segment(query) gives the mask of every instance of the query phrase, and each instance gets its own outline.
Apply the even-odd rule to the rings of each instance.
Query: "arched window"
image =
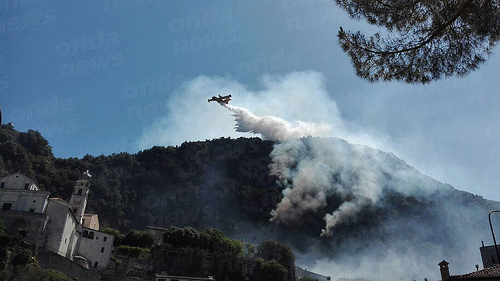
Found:
[[[86,238],[88,237],[88,232],[89,231],[85,230],[83,232],[83,237]]]
[[[88,236],[89,239],[93,239],[94,237],[94,232],[90,232]]]

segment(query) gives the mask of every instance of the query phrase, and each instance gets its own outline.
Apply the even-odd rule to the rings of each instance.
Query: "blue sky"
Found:
[[[337,44],[336,35],[339,27],[370,32],[377,29],[352,20],[331,1],[282,0],[278,1],[172,1],[135,0],[71,1],[64,4],[50,0],[1,0],[0,5],[0,103],[4,123],[11,122],[18,131],[37,130],[48,139],[57,157],[77,157],[125,152],[135,153],[154,145],[177,145],[185,141],[210,139],[226,136],[235,137],[252,135],[235,132],[232,114],[216,104],[206,102],[213,94],[232,93],[232,104],[243,107],[258,115],[272,115],[291,122],[300,121],[326,123],[331,126],[330,136],[341,137],[351,142],[365,144],[392,152],[424,173],[456,187],[491,199],[500,200],[496,185],[500,180],[500,119],[498,87],[500,61],[497,47],[487,63],[467,77],[446,79],[426,85],[409,85],[401,83],[369,83],[355,76],[350,61]]]

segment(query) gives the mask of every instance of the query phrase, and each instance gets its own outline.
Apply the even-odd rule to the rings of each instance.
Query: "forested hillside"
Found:
[[[301,180],[270,173],[270,169],[281,163],[275,157],[280,147],[274,143],[257,138],[221,139],[185,143],[177,147],[155,147],[133,154],[125,153],[64,159],[55,158],[47,141],[37,131],[18,132],[9,125],[2,125],[0,132],[0,172],[2,176],[19,171],[35,179],[41,188],[51,191],[53,196],[68,200],[75,182],[87,169],[93,175],[88,211],[98,213],[101,226],[116,228],[124,232],[150,225],[162,227],[175,226],[191,226],[196,228],[215,227],[242,241],[258,242],[268,239],[282,240],[292,246],[300,264],[328,258],[358,268],[376,255],[379,266],[389,266],[393,256],[406,257],[416,263],[410,267],[417,272],[421,268],[434,267],[443,258],[467,267],[477,260],[480,240],[489,241],[488,210],[500,208],[499,203],[462,191],[423,175],[392,154],[360,146],[354,146],[342,140],[309,138],[302,139],[300,153],[308,153],[314,143],[320,142],[342,152],[343,160],[333,159],[338,168],[327,173],[331,183],[338,186],[334,193],[313,188],[308,194],[303,193],[296,195],[305,201],[325,195],[325,204],[308,208],[292,219],[280,213],[303,206],[301,202],[291,200],[291,206],[284,210],[283,190],[287,189],[285,197],[290,197],[299,187],[292,182]],[[375,199],[359,195],[369,182],[363,179],[368,176],[377,178],[379,193]],[[293,162],[287,171],[292,174],[301,174],[300,166],[305,162]],[[377,168],[376,174],[365,167],[349,163],[361,161]],[[342,218],[331,228],[325,228],[325,222],[330,223],[332,218]],[[338,212],[348,210],[354,204],[358,208],[348,216]],[[315,183],[320,175],[312,170],[306,170]],[[319,236],[325,229],[329,231],[328,235]],[[271,223],[270,219],[272,210],[276,210]],[[327,170],[322,163],[320,169]]]
[[[233,208],[239,209],[238,214],[255,221],[267,220],[270,212],[277,202],[279,193],[274,184],[274,178],[268,175],[269,154],[272,148],[272,143],[262,141],[258,138],[233,140],[224,138],[213,141],[186,143],[178,147],[156,147],[133,154],[124,153],[96,156],[87,155],[81,159],[72,158],[66,159],[55,158],[47,141],[37,131],[19,132],[4,124],[0,133],[0,169],[2,176],[19,171],[34,179],[41,188],[52,192],[52,197],[69,198],[75,183],[84,171],[89,170],[92,176],[92,181],[89,205],[91,212],[99,213],[101,223],[125,231],[150,225],[163,226],[174,225],[214,226],[228,229],[237,219],[219,215],[223,212],[234,214]],[[249,203],[244,205],[236,203],[243,201]]]

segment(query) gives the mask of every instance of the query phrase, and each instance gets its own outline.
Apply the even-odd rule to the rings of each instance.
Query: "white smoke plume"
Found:
[[[377,203],[382,194],[383,174],[376,151],[362,146],[354,146],[355,149],[351,150],[346,142],[331,138],[303,138],[277,144],[271,154],[272,162],[269,167],[271,175],[276,175],[284,187],[283,198],[272,213],[272,221],[297,222],[303,214],[309,211],[314,211],[327,205],[327,196],[334,194],[345,200],[332,214],[328,214],[324,217],[326,224],[321,235],[329,236],[333,228],[339,223],[356,220],[357,213],[366,205]]]
[[[307,139],[303,141],[298,139],[308,136],[322,136],[331,130],[328,125],[297,121],[292,124],[280,118],[272,116],[258,117],[245,108],[220,103],[232,112],[236,122],[235,129],[239,132],[248,132],[261,135],[264,139],[277,141],[281,141],[273,150],[271,154],[272,162],[270,166],[270,174],[277,176],[286,187],[283,192],[283,198],[276,208],[272,213],[271,221],[295,221],[308,211],[313,211],[326,206],[327,195],[337,193],[345,200],[333,213],[325,216],[326,225],[321,234],[330,237],[330,231],[339,223],[349,220],[355,220],[356,214],[366,205],[377,202],[381,194],[381,189],[376,170],[379,165],[370,161],[370,157],[361,147],[347,159],[341,159],[347,151],[342,151],[342,146],[336,148],[334,143],[325,143],[317,139]],[[341,175],[341,181],[336,180],[335,175]]]
[[[236,123],[235,128],[237,132],[248,132],[261,135],[265,139],[283,142],[276,145],[271,155],[272,161],[270,168],[270,174],[277,176],[286,186],[283,192],[283,199],[272,213],[271,221],[293,221],[299,218],[305,211],[313,211],[326,206],[327,194],[340,193],[344,199],[348,196],[355,196],[351,201],[347,201],[331,214],[325,216],[326,225],[322,232],[322,235],[330,236],[330,230],[338,223],[349,219],[353,219],[362,207],[372,202],[376,202],[381,192],[375,174],[371,170],[364,166],[364,159],[353,158],[353,166],[346,169],[356,171],[356,175],[350,174],[346,176],[351,186],[343,186],[343,183],[336,183],[332,176],[346,168],[344,163],[340,161],[330,162],[339,159],[328,145],[323,146],[319,143],[309,142],[312,147],[303,147],[306,145],[299,138],[310,136],[318,136],[323,135],[330,130],[329,125],[297,121],[292,124],[280,118],[271,116],[258,117],[245,108],[228,105],[220,104],[234,113]],[[354,184],[350,180],[354,175],[357,179]],[[292,185],[287,184],[291,181]]]
[[[273,211],[271,221],[293,222],[298,220],[305,213],[309,211],[315,211],[326,206],[328,196],[334,194],[339,195],[344,201],[334,212],[323,217],[326,223],[321,235],[329,236],[337,224],[349,221],[355,221],[358,213],[364,207],[378,202],[382,194],[383,172],[379,169],[385,165],[378,162],[376,152],[363,146],[355,146],[355,150],[350,150],[349,146],[340,141],[331,139],[309,138],[303,137],[325,135],[330,129],[328,125],[297,121],[293,124],[277,117],[269,116],[260,117],[255,115],[247,109],[220,103],[232,112],[236,122],[235,129],[239,132],[248,132],[261,135],[264,139],[280,141],[274,148],[271,154],[270,175],[276,175],[284,187],[282,200]]]
[[[297,221],[305,212],[317,210],[325,206],[329,195],[336,194],[345,199],[345,203],[332,213],[325,217],[326,224],[323,235],[329,235],[331,229],[343,221],[355,219],[357,212],[368,204],[376,203],[380,199],[381,187],[381,175],[369,155],[363,152],[363,147],[359,146],[356,151],[346,150],[342,144],[320,139],[298,139],[309,136],[330,137],[334,135],[354,143],[362,143],[377,147],[383,147],[386,141],[385,136],[374,137],[371,130],[344,121],[335,102],[325,88],[324,77],[320,73],[309,71],[291,73],[287,75],[263,76],[260,81],[261,90],[251,90],[236,81],[229,78],[200,76],[186,83],[177,91],[170,96],[166,108],[166,116],[153,122],[140,137],[138,144],[140,149],[156,145],[168,145],[179,144],[184,141],[254,134],[259,134],[263,139],[279,141],[271,154],[270,174],[278,176],[284,189],[283,198],[272,215],[272,220],[287,222]],[[227,130],[233,124],[221,110],[208,110],[215,105],[206,102],[207,97],[218,93],[234,95],[232,102],[242,106],[222,105],[232,112],[236,123],[235,128],[232,132]],[[252,112],[244,108],[252,108]]]
[[[326,124],[317,124],[310,122],[295,121],[293,124],[281,118],[270,116],[266,116],[260,117],[255,115],[247,109],[230,105],[222,104],[225,107],[234,113],[236,123],[235,128],[237,132],[247,132],[261,135],[264,140],[285,141],[294,138],[298,138],[311,135],[316,136],[321,136],[326,134],[331,128]]]
[[[297,222],[305,214],[310,211],[314,212],[327,206],[327,198],[334,194],[342,199],[343,203],[331,213],[324,216],[325,226],[320,235],[331,236],[334,229],[338,224],[355,221],[359,212],[365,207],[371,204],[376,204],[382,196],[382,186],[389,186],[384,178],[384,170],[385,162],[377,160],[380,152],[361,145],[352,146],[338,139],[316,137],[329,137],[334,130],[331,125],[326,122],[326,118],[321,118],[316,122],[298,120],[291,122],[275,116],[258,116],[245,108],[221,103],[219,104],[233,113],[236,132],[258,134],[264,139],[278,141],[270,155],[272,162],[269,167],[271,175],[277,176],[283,188],[283,197],[271,214],[271,221],[290,223]],[[281,97],[286,96],[288,90],[292,91],[287,79],[275,81],[268,77],[266,81],[274,95],[278,87]],[[333,107],[334,116],[332,125],[344,135],[355,136],[355,134],[346,133],[336,108]],[[324,100],[322,88],[318,86],[319,95],[311,92],[311,97],[306,104],[310,105],[317,100]],[[288,99],[280,98],[275,105],[283,104]],[[311,76],[305,75],[307,79],[318,80],[315,74]],[[386,173],[397,174],[398,170],[390,169]],[[323,112],[329,112],[326,108],[318,107]],[[303,74],[298,77],[296,73],[293,77],[304,79]],[[294,111],[302,111],[301,107],[295,107]],[[233,92],[235,97],[241,94]]]

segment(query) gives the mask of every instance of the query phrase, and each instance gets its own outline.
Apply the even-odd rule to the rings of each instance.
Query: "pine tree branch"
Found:
[[[471,4],[473,0],[464,0],[458,8],[456,14],[445,22],[437,27],[427,38],[418,44],[414,46],[394,51],[385,51],[375,50],[368,48],[362,46],[353,42],[346,37],[344,32],[342,28],[340,29],[339,34],[339,38],[345,38],[350,44],[367,52],[375,54],[384,56],[391,55],[413,51],[421,48],[440,36],[445,29],[451,25],[463,14],[467,7]]]

